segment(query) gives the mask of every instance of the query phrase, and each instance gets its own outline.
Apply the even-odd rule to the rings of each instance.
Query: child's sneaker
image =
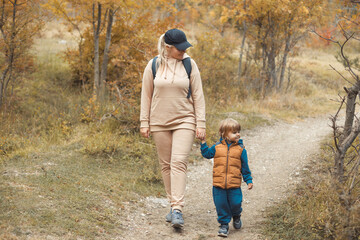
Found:
[[[227,237],[229,233],[229,225],[227,224],[221,224],[218,232],[218,236],[225,237]]]
[[[166,222],[171,222],[172,218],[172,209],[171,207],[170,211],[166,216]]]
[[[240,229],[242,227],[241,216],[242,215],[237,215],[239,216],[233,216],[233,227],[236,229]]]
[[[172,227],[177,228],[182,228],[184,224],[183,216],[181,215],[183,215],[180,210],[175,209],[172,213],[171,218]]]

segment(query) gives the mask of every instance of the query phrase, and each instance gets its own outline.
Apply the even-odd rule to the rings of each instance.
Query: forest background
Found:
[[[291,121],[337,112],[348,86],[352,86],[351,77],[359,76],[359,2],[355,1],[236,0],[191,0],[113,1],[5,0],[0,3],[0,163],[2,169],[22,166],[25,172],[27,167],[36,166],[39,172],[30,176],[23,175],[18,183],[26,188],[17,192],[16,187],[6,184],[13,176],[2,170],[0,209],[1,214],[0,233],[1,238],[22,237],[27,234],[23,229],[45,225],[44,234],[64,235],[69,231],[75,235],[84,237],[114,232],[116,227],[111,213],[101,207],[101,196],[105,195],[121,206],[122,202],[133,201],[139,196],[164,196],[153,142],[139,136],[139,111],[142,74],[147,62],[157,54],[157,40],[166,30],[176,27],[184,30],[194,47],[188,50],[189,55],[196,61],[201,73],[207,108],[207,133],[209,141],[217,141],[217,127],[220,120],[227,116],[232,116],[241,122],[245,130],[280,120]],[[313,201],[290,200],[276,212],[269,215],[270,222],[264,232],[282,238],[291,232],[295,236],[304,233],[301,239],[359,239],[359,180],[355,178],[359,173],[358,145],[348,152],[344,179],[337,178],[327,170],[333,168],[335,158],[331,150],[336,144],[336,138],[328,139],[319,171],[323,176],[320,189],[302,190],[300,195]],[[51,206],[43,205],[42,211],[31,203],[40,201],[37,193],[31,186],[39,186],[43,195],[58,200],[55,205],[61,206],[55,214]],[[317,216],[305,223],[295,220],[309,217],[310,211]],[[84,215],[85,204],[93,206],[88,214]],[[86,219],[85,224],[75,226],[79,219]],[[201,157],[194,153],[191,159],[196,162]],[[60,223],[52,224],[54,218],[61,218]],[[102,229],[88,230],[101,224]],[[73,157],[63,157],[64,152]],[[349,186],[345,191],[340,185]],[[348,197],[344,198],[344,190]],[[306,205],[316,202],[313,206]]]

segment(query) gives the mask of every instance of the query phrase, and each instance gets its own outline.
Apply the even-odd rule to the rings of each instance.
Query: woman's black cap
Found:
[[[170,45],[175,46],[178,50],[183,51],[192,46],[187,40],[186,36],[184,32],[178,29],[170,29],[172,30],[168,30],[165,34],[165,43],[169,44]]]

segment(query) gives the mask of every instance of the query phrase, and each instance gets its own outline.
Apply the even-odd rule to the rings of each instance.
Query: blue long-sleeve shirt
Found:
[[[243,149],[240,159],[241,161],[241,173],[243,177],[243,179],[247,184],[252,183],[252,178],[248,163],[247,152],[243,145],[243,140],[241,139],[240,138],[238,143]],[[201,153],[204,158],[210,159],[214,158],[216,151],[216,145],[220,144],[222,140],[221,138],[220,141],[209,148],[207,144],[205,143],[201,144]],[[229,143],[226,141],[228,148],[230,147],[231,143]]]

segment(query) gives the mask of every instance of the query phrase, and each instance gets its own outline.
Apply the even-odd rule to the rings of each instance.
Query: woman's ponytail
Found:
[[[165,60],[167,55],[166,46],[170,46],[171,48],[171,45],[166,44],[165,41],[165,34],[162,34],[159,39],[158,42],[158,49],[159,57],[157,63],[159,67],[162,63],[165,63]]]

